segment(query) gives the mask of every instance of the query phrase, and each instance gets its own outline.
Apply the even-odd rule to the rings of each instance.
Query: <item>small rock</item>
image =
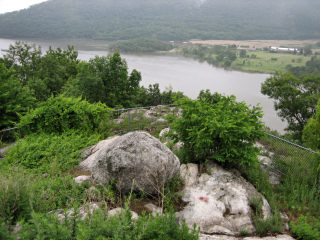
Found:
[[[261,169],[267,173],[268,175],[270,184],[276,186],[274,185],[279,185],[281,184],[280,179],[281,175],[280,174],[275,168],[273,165],[273,161],[268,157],[264,156],[258,156],[258,161],[259,161],[261,165],[260,164]]]
[[[22,229],[22,225],[19,223],[17,223],[13,229],[12,232],[14,234],[18,234],[18,232]]]
[[[93,214],[94,211],[100,208],[99,205],[101,204],[97,203],[90,203],[90,204],[83,206],[78,209],[78,215],[79,219],[83,220],[87,218],[88,214]],[[48,212],[52,214],[53,214],[58,216],[59,220],[62,221],[66,218],[65,217],[69,218],[74,217],[75,213],[75,211],[73,208],[66,211],[66,212],[62,209],[60,209],[53,211]]]
[[[151,203],[147,203],[149,204],[144,205],[145,208],[152,213],[153,216],[162,215],[162,209],[159,207],[158,207]]]
[[[4,158],[5,153],[13,146],[17,143],[12,143],[14,144],[11,144],[7,146],[0,148],[0,158]]]
[[[285,212],[281,212],[280,215],[281,219],[285,222],[289,222],[289,218],[287,214]]]
[[[163,141],[168,140],[166,136],[166,134],[168,134],[170,130],[170,128],[165,128],[161,130],[159,134],[160,141],[161,140]]]
[[[284,228],[287,232],[288,230],[289,232],[290,228],[289,222],[290,220],[288,216],[285,212],[281,212],[280,215],[280,216],[284,223]]]
[[[89,189],[90,192],[98,191],[96,187],[95,186],[91,186]]]
[[[116,209],[109,210],[108,213],[108,217],[115,216],[119,216],[124,209],[122,208],[114,208]],[[138,218],[138,214],[133,211],[130,211],[132,216],[133,221],[134,220],[137,220]]]
[[[274,153],[269,151],[266,149],[265,148],[261,143],[257,142],[254,144],[254,147],[259,148],[261,156],[262,155],[272,157],[274,156]]]
[[[91,177],[89,176],[79,176],[75,178],[74,177],[74,181],[79,184],[81,185],[83,183],[91,180]]]
[[[158,118],[158,119],[152,122],[151,125],[153,125],[163,123],[167,123],[167,120],[166,120],[162,118]]]
[[[42,176],[45,178],[47,178],[49,176],[48,173],[44,173]]]
[[[177,151],[181,150],[182,146],[183,148],[184,143],[180,141],[178,142],[174,145],[172,149]]]
[[[95,211],[100,208],[99,203],[90,203],[90,204],[86,206],[82,206],[79,210],[79,214],[81,218],[81,220],[83,220],[87,218],[88,214],[93,214],[94,212]]]
[[[199,240],[239,240],[238,238],[230,236],[222,235],[210,235],[200,234],[199,236]]]

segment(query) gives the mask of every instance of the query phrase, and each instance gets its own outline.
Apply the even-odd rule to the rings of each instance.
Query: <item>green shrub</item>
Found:
[[[29,196],[30,192],[28,190],[29,182],[29,178],[25,177],[23,173],[19,171],[20,175],[18,178],[16,174],[4,175],[0,174],[0,222],[3,221],[7,224],[14,224],[18,220],[24,217],[28,218],[31,212],[31,208],[29,200]]]
[[[309,219],[305,216],[304,215],[300,215],[300,216],[297,223],[293,222],[290,223],[291,231],[296,235],[297,239],[306,240],[320,240],[320,219],[309,217]]]
[[[175,216],[173,212],[169,212],[162,216],[154,217],[151,215],[140,217],[137,223],[137,229],[139,234],[136,239],[153,239],[160,240],[164,239],[169,240],[183,239],[188,240],[198,240],[198,231],[195,226],[191,231],[183,221],[181,226],[178,224]]]
[[[178,203],[181,197],[180,191],[183,184],[183,181],[180,176],[177,175],[169,180],[165,185],[164,191],[163,202],[165,207],[169,207],[173,206],[177,203]]]
[[[51,97],[45,102],[40,103],[37,108],[32,110],[24,116],[22,117],[18,126],[24,129],[25,132],[30,133],[40,132],[51,133],[62,133],[71,129],[73,129],[91,132],[95,131],[104,132],[108,129],[108,122],[110,113],[105,105],[100,103],[92,104],[79,98],[70,98],[60,96],[56,97]]]
[[[89,134],[79,131],[68,131],[60,135],[43,133],[30,135],[18,141],[16,145],[11,147],[6,154],[6,156],[0,164],[0,167],[11,166],[16,165],[39,172],[51,173],[65,171],[74,167],[79,163],[80,155],[81,150],[96,143],[100,140],[101,136],[97,134]]]
[[[22,229],[19,233],[21,239],[29,240],[38,239],[43,239],[66,240],[70,240],[74,239],[74,229],[75,231],[74,221],[66,219],[64,221],[60,221],[56,215],[50,214],[46,214],[32,213],[32,218],[29,222],[24,224]]]
[[[252,210],[252,215],[251,213],[252,220],[256,230],[257,234],[261,235],[265,235],[269,233],[281,233],[282,231],[282,226],[283,222],[280,216],[279,212],[274,212],[272,216],[266,219],[264,219],[262,208],[263,202],[262,198],[254,197],[250,200],[250,206]]]
[[[216,94],[211,95],[209,91],[205,94],[200,94],[199,100],[193,100],[185,99],[178,101],[183,110],[182,117],[174,120],[171,126],[171,133],[176,142],[181,141],[185,144],[182,149],[185,160],[195,162],[203,162],[207,160],[215,160],[221,163],[231,163],[243,165],[254,165],[257,161],[257,157],[258,149],[253,146],[254,142],[263,135],[263,124],[260,120],[262,116],[262,110],[258,107],[249,108],[244,102],[236,102],[235,96],[227,97]]]
[[[275,215],[265,220],[261,218],[257,217],[253,217],[253,222],[256,229],[257,234],[262,235],[278,233],[281,233],[282,231],[282,226],[283,222],[281,219],[280,215]]]
[[[315,150],[320,150],[320,99],[318,102],[316,115],[313,117],[309,119],[307,124],[304,128],[303,130],[303,134],[302,139],[305,145]]]
[[[22,231],[20,233],[21,238],[25,240],[37,239],[86,240],[106,239],[115,240],[160,240],[164,239],[169,240],[173,240],[177,239],[182,240],[198,240],[198,232],[194,229],[190,231],[184,222],[181,227],[177,222],[174,213],[169,213],[162,216],[153,217],[152,215],[144,215],[137,220],[131,220],[131,214],[128,207],[127,207],[119,216],[107,217],[103,211],[97,211],[84,220],[76,221],[74,217],[60,221],[56,217],[49,214],[32,214],[32,220],[29,222],[24,224]]]
[[[3,221],[2,221],[0,217],[0,239],[3,240],[9,240],[13,239],[13,238],[10,234],[7,227]]]
[[[30,203],[34,211],[43,213],[58,209],[66,209],[71,208],[75,205],[79,205],[83,204],[86,200],[87,194],[87,189],[85,184],[80,185],[76,183],[72,177],[67,175],[65,176],[51,176],[47,178],[43,178],[42,176],[32,175],[32,181],[28,187]]]
[[[12,169],[7,173],[2,173],[0,176],[0,221],[3,221],[9,224],[13,224],[22,219],[28,220],[31,216],[32,211],[43,213],[62,208],[70,208],[74,206],[74,204],[79,205],[83,204],[86,200],[87,194],[85,185],[78,185],[71,176],[50,176],[46,179],[41,175],[27,173],[26,171],[16,168]]]

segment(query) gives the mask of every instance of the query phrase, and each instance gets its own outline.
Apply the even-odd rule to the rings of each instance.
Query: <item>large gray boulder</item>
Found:
[[[87,159],[83,161],[88,164],[81,163],[80,166],[91,171],[93,179],[101,183],[115,181],[119,190],[124,193],[129,192],[133,186],[133,190],[142,191],[152,194],[159,193],[165,183],[179,172],[180,163],[178,158],[163,144],[157,139],[151,136],[149,133],[137,131],[138,132],[131,132],[108,141],[102,148],[94,152],[94,156],[89,156],[90,161]]]
[[[180,212],[176,214],[180,221],[184,219],[191,228],[195,223],[200,229],[201,233],[210,234],[239,235],[241,230],[245,230],[249,233],[253,233],[255,229],[252,222],[251,215],[251,210],[250,203],[253,198],[262,198],[263,202],[262,210],[265,218],[270,217],[271,213],[270,206],[264,197],[256,191],[253,186],[240,176],[224,169],[214,164],[208,164],[206,167],[208,173],[203,173],[199,178],[197,175],[197,168],[193,165],[181,165],[180,172],[181,176],[187,184],[183,192],[182,200],[188,203],[186,207]]]

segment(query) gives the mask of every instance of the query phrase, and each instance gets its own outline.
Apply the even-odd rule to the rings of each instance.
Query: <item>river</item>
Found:
[[[234,94],[238,100],[243,101],[251,105],[255,105],[259,104],[262,108],[264,112],[263,120],[267,126],[282,133],[286,125],[277,115],[273,107],[273,101],[260,93],[261,84],[271,75],[266,74],[250,73],[235,71],[228,71],[221,68],[217,68],[205,63],[201,63],[195,60],[179,56],[144,55],[130,54],[121,54],[126,60],[130,70],[136,69],[142,73],[142,85],[147,86],[150,84],[159,83],[161,89],[168,87],[172,87],[174,91],[181,91],[191,98],[196,98],[202,89],[209,89],[213,92],[218,92],[227,95]],[[88,60],[96,55],[102,56],[107,54],[107,43],[102,41],[82,40],[65,40],[63,41],[34,41],[37,45],[41,45],[44,51],[49,46],[65,48],[66,45],[74,45],[79,54],[79,59],[84,60]],[[0,38],[0,49],[8,49],[10,44],[14,44],[15,40],[3,39]],[[0,52],[0,56],[6,53]]]

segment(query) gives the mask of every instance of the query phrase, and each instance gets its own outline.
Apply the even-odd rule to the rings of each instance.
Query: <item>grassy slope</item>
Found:
[[[296,55],[285,53],[274,53],[266,52],[261,50],[251,52],[247,51],[247,58],[240,58],[239,55],[240,50],[235,50],[237,55],[237,58],[228,69],[237,70],[247,72],[271,73],[275,73],[277,71],[287,71],[286,66],[290,64],[295,67],[305,66],[306,62],[310,60],[312,56]],[[182,48],[179,47],[170,52],[172,53],[180,55],[187,57],[198,59],[201,61],[206,61],[205,58],[210,58],[215,59],[219,55],[210,53],[204,55],[203,59],[200,59],[199,56],[190,54],[183,54]],[[214,65],[218,67],[223,67],[223,62],[218,62],[220,63]],[[252,55],[256,55],[256,58],[252,58]],[[245,59],[245,64],[242,63]],[[271,59],[278,59],[275,61]]]
[[[297,55],[281,53],[271,53],[260,51],[254,52],[248,52],[249,55],[255,54],[258,57],[254,58],[238,58],[232,63],[231,68],[243,71],[250,72],[254,72],[273,73],[277,71],[285,71],[287,65],[291,64],[293,66],[304,66],[306,62],[310,60],[310,57],[306,57],[302,55]],[[278,59],[275,61],[270,59]],[[245,64],[242,63],[245,59]]]

